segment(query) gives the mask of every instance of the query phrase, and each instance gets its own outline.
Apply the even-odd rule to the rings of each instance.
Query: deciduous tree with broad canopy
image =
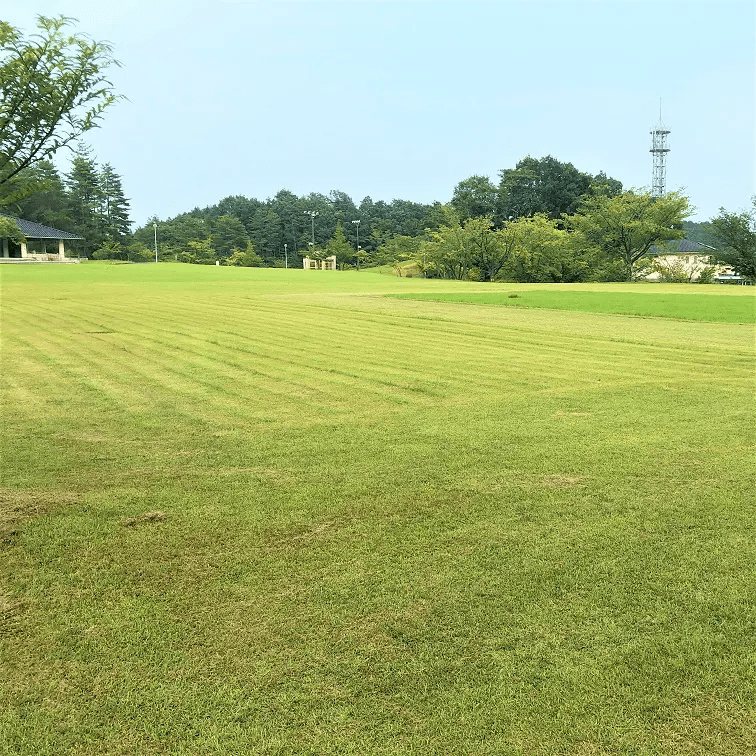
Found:
[[[756,197],[752,197],[752,208],[750,212],[733,213],[721,208],[718,216],[711,221],[710,227],[719,243],[719,247],[713,256],[717,261],[732,267],[737,274],[748,280],[756,282]]]
[[[455,187],[450,205],[456,211],[463,222],[470,218],[489,216],[493,218],[498,216],[500,195],[497,187],[493,185],[487,176],[474,175],[458,183]]]
[[[527,156],[518,162],[515,168],[502,170],[499,188],[501,205],[502,221],[541,214],[556,219],[563,213],[573,212],[579,202],[582,195],[588,192],[591,184],[591,176],[579,171],[570,163],[564,163],[550,156],[538,159]]]
[[[491,216],[468,218],[462,222],[455,210],[450,207],[446,209],[446,223],[437,230],[428,234],[428,238],[422,241],[417,250],[416,259],[419,267],[424,273],[459,279],[472,277],[477,280],[492,281],[513,258],[518,253],[520,241],[519,227],[511,223],[503,230],[494,230]]]
[[[622,261],[626,281],[632,280],[636,266],[658,242],[683,238],[685,233],[681,223],[693,213],[688,198],[677,192],[670,192],[660,197],[654,197],[649,193],[630,190],[614,196],[599,194],[585,197],[578,211],[573,215],[563,215],[563,221],[566,227],[583,235],[585,239],[599,248],[609,257],[617,257]]]

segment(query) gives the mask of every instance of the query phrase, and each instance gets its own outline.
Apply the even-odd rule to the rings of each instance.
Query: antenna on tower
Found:
[[[660,197],[664,195],[666,182],[666,153],[670,151],[667,142],[667,136],[670,132],[664,125],[662,121],[661,110],[661,99],[660,97],[659,122],[651,131],[652,139],[652,146],[650,151],[653,155],[652,189],[651,193],[653,197]]]

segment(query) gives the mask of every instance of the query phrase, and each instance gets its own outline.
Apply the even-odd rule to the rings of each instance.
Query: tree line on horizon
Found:
[[[305,254],[316,257],[335,255],[340,269],[413,261],[422,276],[486,281],[559,282],[629,280],[646,274],[653,262],[650,252],[685,236],[713,247],[718,243],[716,229],[734,216],[726,213],[709,225],[689,223],[689,200],[675,191],[659,198],[623,187],[621,182],[602,173],[592,176],[550,156],[538,159],[526,156],[512,169],[500,170],[497,185],[486,176],[474,175],[456,184],[450,202],[426,204],[396,199],[389,203],[365,198],[357,205],[345,192],[313,193],[300,197],[285,189],[265,200],[235,195],[202,209],[197,208],[165,220],[154,218],[130,233],[129,201],[124,197],[121,178],[108,163],[100,167],[84,148],[78,148],[69,173],[62,179],[50,161],[42,161],[28,171],[41,190],[16,203],[20,216],[82,235],[83,240],[72,245],[74,253],[95,259],[154,260],[156,241],[158,258],[198,264],[300,267]],[[660,271],[671,280],[683,280],[673,271]]]
[[[341,265],[371,264],[380,248],[384,259],[394,237],[419,237],[444,225],[450,207],[462,220],[488,215],[498,229],[514,218],[544,213],[553,219],[576,208],[583,193],[599,191],[609,195],[621,192],[623,184],[602,174],[593,177],[549,156],[541,159],[523,158],[514,169],[501,170],[499,185],[494,185],[487,176],[473,176],[458,183],[447,206],[438,201],[428,204],[399,199],[373,201],[369,195],[356,204],[346,192],[312,193],[300,197],[285,188],[264,201],[239,195],[226,197],[212,206],[190,210],[168,219],[150,218],[146,224],[130,232],[129,200],[124,197],[121,178],[108,163],[100,167],[86,148],[78,146],[69,172],[62,177],[50,160],[43,160],[21,173],[26,184],[36,187],[36,191],[8,206],[16,215],[85,237],[73,248],[82,256],[132,258],[154,254],[154,224],[158,227],[158,252],[166,259],[180,255],[189,262],[225,262],[237,252],[252,249],[263,265],[281,264],[287,255],[293,264],[301,264],[302,257],[336,247]]]
[[[387,263],[396,249],[395,238],[419,238],[441,227],[446,221],[449,207],[463,219],[489,214],[495,227],[501,228],[511,218],[543,212],[554,218],[575,208],[582,194],[596,189],[609,194],[621,192],[621,183],[602,174],[591,176],[549,156],[541,159],[526,157],[513,169],[502,170],[500,184],[494,185],[488,177],[473,176],[457,184],[448,206],[438,202],[427,204],[406,200],[374,201],[369,195],[356,204],[346,192],[334,190],[328,194],[314,193],[299,197],[285,189],[265,201],[236,195],[227,197],[211,207],[195,209],[166,220],[152,218],[133,234],[134,240],[148,246],[153,237],[153,222],[158,225],[158,247],[165,255],[198,262],[228,261],[236,250],[248,249],[249,243],[264,265],[283,264],[287,255],[291,264],[300,265],[303,257],[309,254],[335,254],[341,267]]]

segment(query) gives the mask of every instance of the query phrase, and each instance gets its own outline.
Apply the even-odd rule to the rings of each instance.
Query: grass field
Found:
[[[505,291],[485,292],[475,291],[453,292],[420,292],[393,294],[394,297],[501,306],[545,308],[550,309],[656,317],[665,317],[713,322],[756,323],[756,298],[751,295],[737,296],[728,291],[729,296],[718,296],[724,292],[713,287],[705,287],[711,291],[702,293],[693,293],[689,291],[682,293],[651,291],[572,291],[563,289],[531,288],[526,291]]]
[[[536,287],[403,279],[377,273],[90,264],[66,266],[3,266],[2,277],[3,476],[0,491],[0,754],[582,754],[756,754],[756,575],[754,469],[754,327],[750,324],[396,298],[386,294],[515,292],[527,302]],[[696,286],[584,285],[553,290],[667,297],[701,292]],[[711,286],[711,311],[754,299],[752,289]]]

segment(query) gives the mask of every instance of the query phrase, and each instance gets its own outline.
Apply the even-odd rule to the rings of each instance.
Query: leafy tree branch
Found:
[[[25,39],[21,31],[0,20],[0,204],[7,204],[31,193],[34,187],[20,180],[22,172],[71,144],[89,130],[98,126],[105,110],[120,99],[104,72],[108,67],[120,65],[113,57],[110,44],[90,40],[81,35],[67,34],[67,27],[74,21],[64,16],[55,17],[37,16],[38,32]]]

